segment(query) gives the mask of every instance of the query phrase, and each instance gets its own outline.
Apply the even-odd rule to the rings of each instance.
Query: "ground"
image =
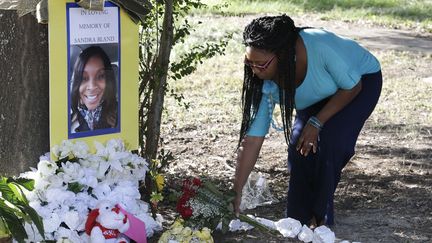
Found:
[[[361,242],[432,242],[432,132],[431,101],[430,94],[432,90],[432,35],[407,29],[392,29],[359,22],[353,23],[330,20],[321,20],[312,16],[304,16],[295,19],[299,25],[319,26],[358,40],[362,45],[370,49],[382,62],[384,81],[383,92],[375,112],[366,123],[357,143],[356,154],[345,168],[335,196],[335,216],[336,224],[332,228],[338,239]],[[192,107],[188,109],[179,108],[174,101],[167,100],[161,137],[163,137],[162,148],[173,153],[175,159],[167,169],[168,181],[175,181],[188,176],[200,176],[209,178],[223,188],[231,187],[235,164],[235,149],[237,144],[239,125],[239,111],[241,76],[241,57],[236,56],[235,50],[233,55],[227,54],[226,58],[237,59],[233,68],[225,70],[224,66],[231,65],[221,60],[210,60],[208,65],[198,69],[196,75],[177,85],[176,90],[185,94],[186,100]],[[282,133],[271,131],[263,147],[254,171],[266,176],[271,192],[280,202],[246,211],[258,216],[276,220],[283,217],[286,200],[287,183],[290,178],[286,168],[286,147]],[[298,242],[276,236],[269,236],[255,230],[224,235],[215,232],[215,242]],[[207,17],[214,23],[232,23],[237,26],[243,26],[255,16],[244,17]],[[223,83],[236,78],[236,87],[223,92],[230,83]],[[169,215],[173,211],[166,207],[162,207],[163,213]]]

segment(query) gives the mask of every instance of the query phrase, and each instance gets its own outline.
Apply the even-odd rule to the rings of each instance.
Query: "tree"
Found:
[[[139,111],[140,123],[140,129],[139,134],[141,151],[141,155],[153,160],[157,157],[160,138],[161,115],[163,108],[164,98],[168,91],[169,80],[174,81],[190,74],[196,70],[197,65],[201,63],[206,59],[218,54],[223,54],[229,39],[230,35],[215,43],[207,43],[193,47],[176,62],[170,62],[170,53],[174,45],[182,43],[187,36],[191,34],[192,26],[188,23],[187,16],[191,9],[207,7],[199,0],[165,0],[164,2],[160,1],[152,1],[154,8],[147,19],[142,25],[140,39],[140,83],[139,87],[140,105]],[[170,93],[177,98],[180,102],[182,97],[175,93]],[[161,25],[160,20],[163,20]]]
[[[0,173],[11,175],[25,171],[31,166],[35,166],[40,155],[49,151],[49,108],[48,37],[48,30],[46,25],[38,24],[35,18],[29,14],[19,18],[17,12],[9,10],[0,10],[0,43],[0,58],[1,62],[0,71],[0,102],[1,106],[0,113]]]

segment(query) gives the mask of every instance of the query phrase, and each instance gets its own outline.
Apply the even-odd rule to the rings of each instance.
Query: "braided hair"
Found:
[[[289,143],[289,139],[292,126],[292,115],[295,105],[294,96],[295,98],[295,68],[296,64],[295,51],[295,46],[300,28],[295,27],[294,22],[289,16],[285,15],[279,16],[266,16],[255,19],[249,24],[245,28],[243,35],[243,40],[246,47],[251,47],[261,49],[273,53],[277,56],[278,62],[276,80],[280,88],[280,105],[284,131],[286,142]],[[254,75],[250,66],[244,65],[244,79],[242,93],[242,105],[243,113],[242,122],[238,147],[239,147],[246,133],[256,116],[262,96],[262,92],[263,80]]]

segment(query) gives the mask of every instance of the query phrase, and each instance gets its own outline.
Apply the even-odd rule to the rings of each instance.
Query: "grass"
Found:
[[[244,26],[254,16],[238,17],[208,16],[194,16],[190,18],[191,23],[203,22],[205,24],[197,25],[191,37],[181,46],[176,47],[174,53],[178,55],[185,50],[184,46],[191,46],[208,41],[212,41],[228,33],[234,33],[233,37],[228,46],[224,56],[218,56],[206,61],[198,67],[197,71],[188,77],[170,83],[170,88],[185,96],[184,102],[189,103],[191,107],[187,110],[182,106],[178,106],[175,99],[167,97],[165,105],[166,111],[163,118],[168,126],[202,128],[206,126],[213,126],[211,133],[238,131],[238,127],[240,123],[240,95],[243,75],[242,68],[243,47],[241,43],[241,33]],[[418,135],[421,129],[431,129],[432,119],[432,104],[429,97],[432,92],[432,84],[423,82],[424,78],[429,77],[432,61],[432,56],[414,54],[397,51],[382,51],[374,50],[373,52],[381,62],[384,79],[384,84],[380,101],[370,120],[370,124],[375,127],[385,129],[393,129],[396,124],[406,124],[397,131],[411,137]]]
[[[328,19],[348,21],[364,21],[387,26],[400,28],[401,27],[421,30],[427,32],[432,33],[432,1],[428,0],[261,0],[234,0],[230,1],[218,0],[202,0],[212,8],[201,10],[195,12],[200,14],[205,13],[224,15],[241,15],[269,13],[274,14],[286,13],[289,15],[298,16],[312,13],[318,15],[323,19]]]
[[[391,220],[416,215],[415,210],[396,210],[399,214],[394,214],[394,210],[388,210],[396,193],[407,202],[423,202],[430,194],[429,178],[431,157],[430,153],[432,128],[432,106],[430,95],[432,91],[432,85],[423,79],[432,76],[432,56],[399,51],[377,50],[371,50],[381,62],[384,79],[383,91],[379,103],[362,132],[357,145],[358,155],[349,168],[349,180],[345,180],[345,188],[353,188],[339,193],[340,201],[336,202],[345,214],[353,215],[357,222],[349,222],[350,217],[345,217],[348,227],[339,226],[335,231],[337,236],[367,242],[375,242],[379,239],[387,242],[400,241],[400,237],[394,238],[394,230],[404,230],[405,238],[414,241],[416,234],[422,236],[427,235],[427,226],[414,224],[417,228],[413,232],[410,227],[392,226]],[[241,33],[243,28],[255,15],[227,16],[216,14],[206,14],[200,13],[190,17],[190,22],[195,26],[192,34],[183,45],[175,47],[173,52],[176,58],[192,46],[214,40],[233,32],[233,36],[224,55],[211,58],[199,66],[195,73],[174,82],[170,79],[170,88],[184,95],[184,102],[191,104],[189,109],[179,105],[173,97],[166,97],[162,122],[161,133],[164,149],[172,151],[176,159],[167,173],[173,178],[195,175],[204,175],[221,182],[224,187],[229,187],[232,173],[225,164],[234,165],[234,152],[237,142],[241,119],[240,100],[243,74],[242,70],[244,50]],[[282,134],[273,132],[264,145],[255,169],[271,177],[272,189],[278,198],[285,198],[287,184],[285,171],[286,147]],[[236,242],[245,241],[258,242],[266,237],[254,232],[246,232],[215,238],[217,242]],[[416,178],[416,183],[425,188],[425,192],[417,193],[415,187],[404,191],[399,185],[393,186],[391,182],[397,180],[404,184],[406,178]],[[350,206],[343,206],[345,202],[361,203],[369,198],[381,211],[363,209],[358,212]],[[253,213],[272,219],[280,215],[277,210],[283,208],[282,204],[262,208],[269,210],[257,209]],[[382,217],[382,227],[375,223],[379,237],[369,231],[371,223],[367,218],[373,218]],[[285,242],[286,240],[272,238],[267,240],[273,242]],[[384,199],[378,200],[370,197],[377,194]],[[403,209],[405,204],[397,203],[399,209]],[[307,14],[312,18],[322,14]],[[429,226],[430,217],[423,220]],[[381,182],[388,179],[389,183]]]

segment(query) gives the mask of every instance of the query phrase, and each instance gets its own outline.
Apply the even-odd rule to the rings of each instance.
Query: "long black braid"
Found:
[[[289,16],[285,15],[279,16],[267,16],[254,19],[251,23],[246,26],[243,35],[244,45],[265,50],[276,54],[278,61],[277,76],[276,80],[280,88],[280,105],[284,131],[286,142],[289,143],[292,124],[292,116],[295,105],[295,100],[294,102],[296,84],[295,83],[295,66],[296,62],[295,51],[295,46],[300,28],[295,27],[294,22]],[[262,92],[263,80],[254,75],[250,66],[244,65],[244,80],[242,94],[242,103],[243,115],[239,141],[238,146],[240,146],[243,139],[252,122],[256,116],[262,96]]]

